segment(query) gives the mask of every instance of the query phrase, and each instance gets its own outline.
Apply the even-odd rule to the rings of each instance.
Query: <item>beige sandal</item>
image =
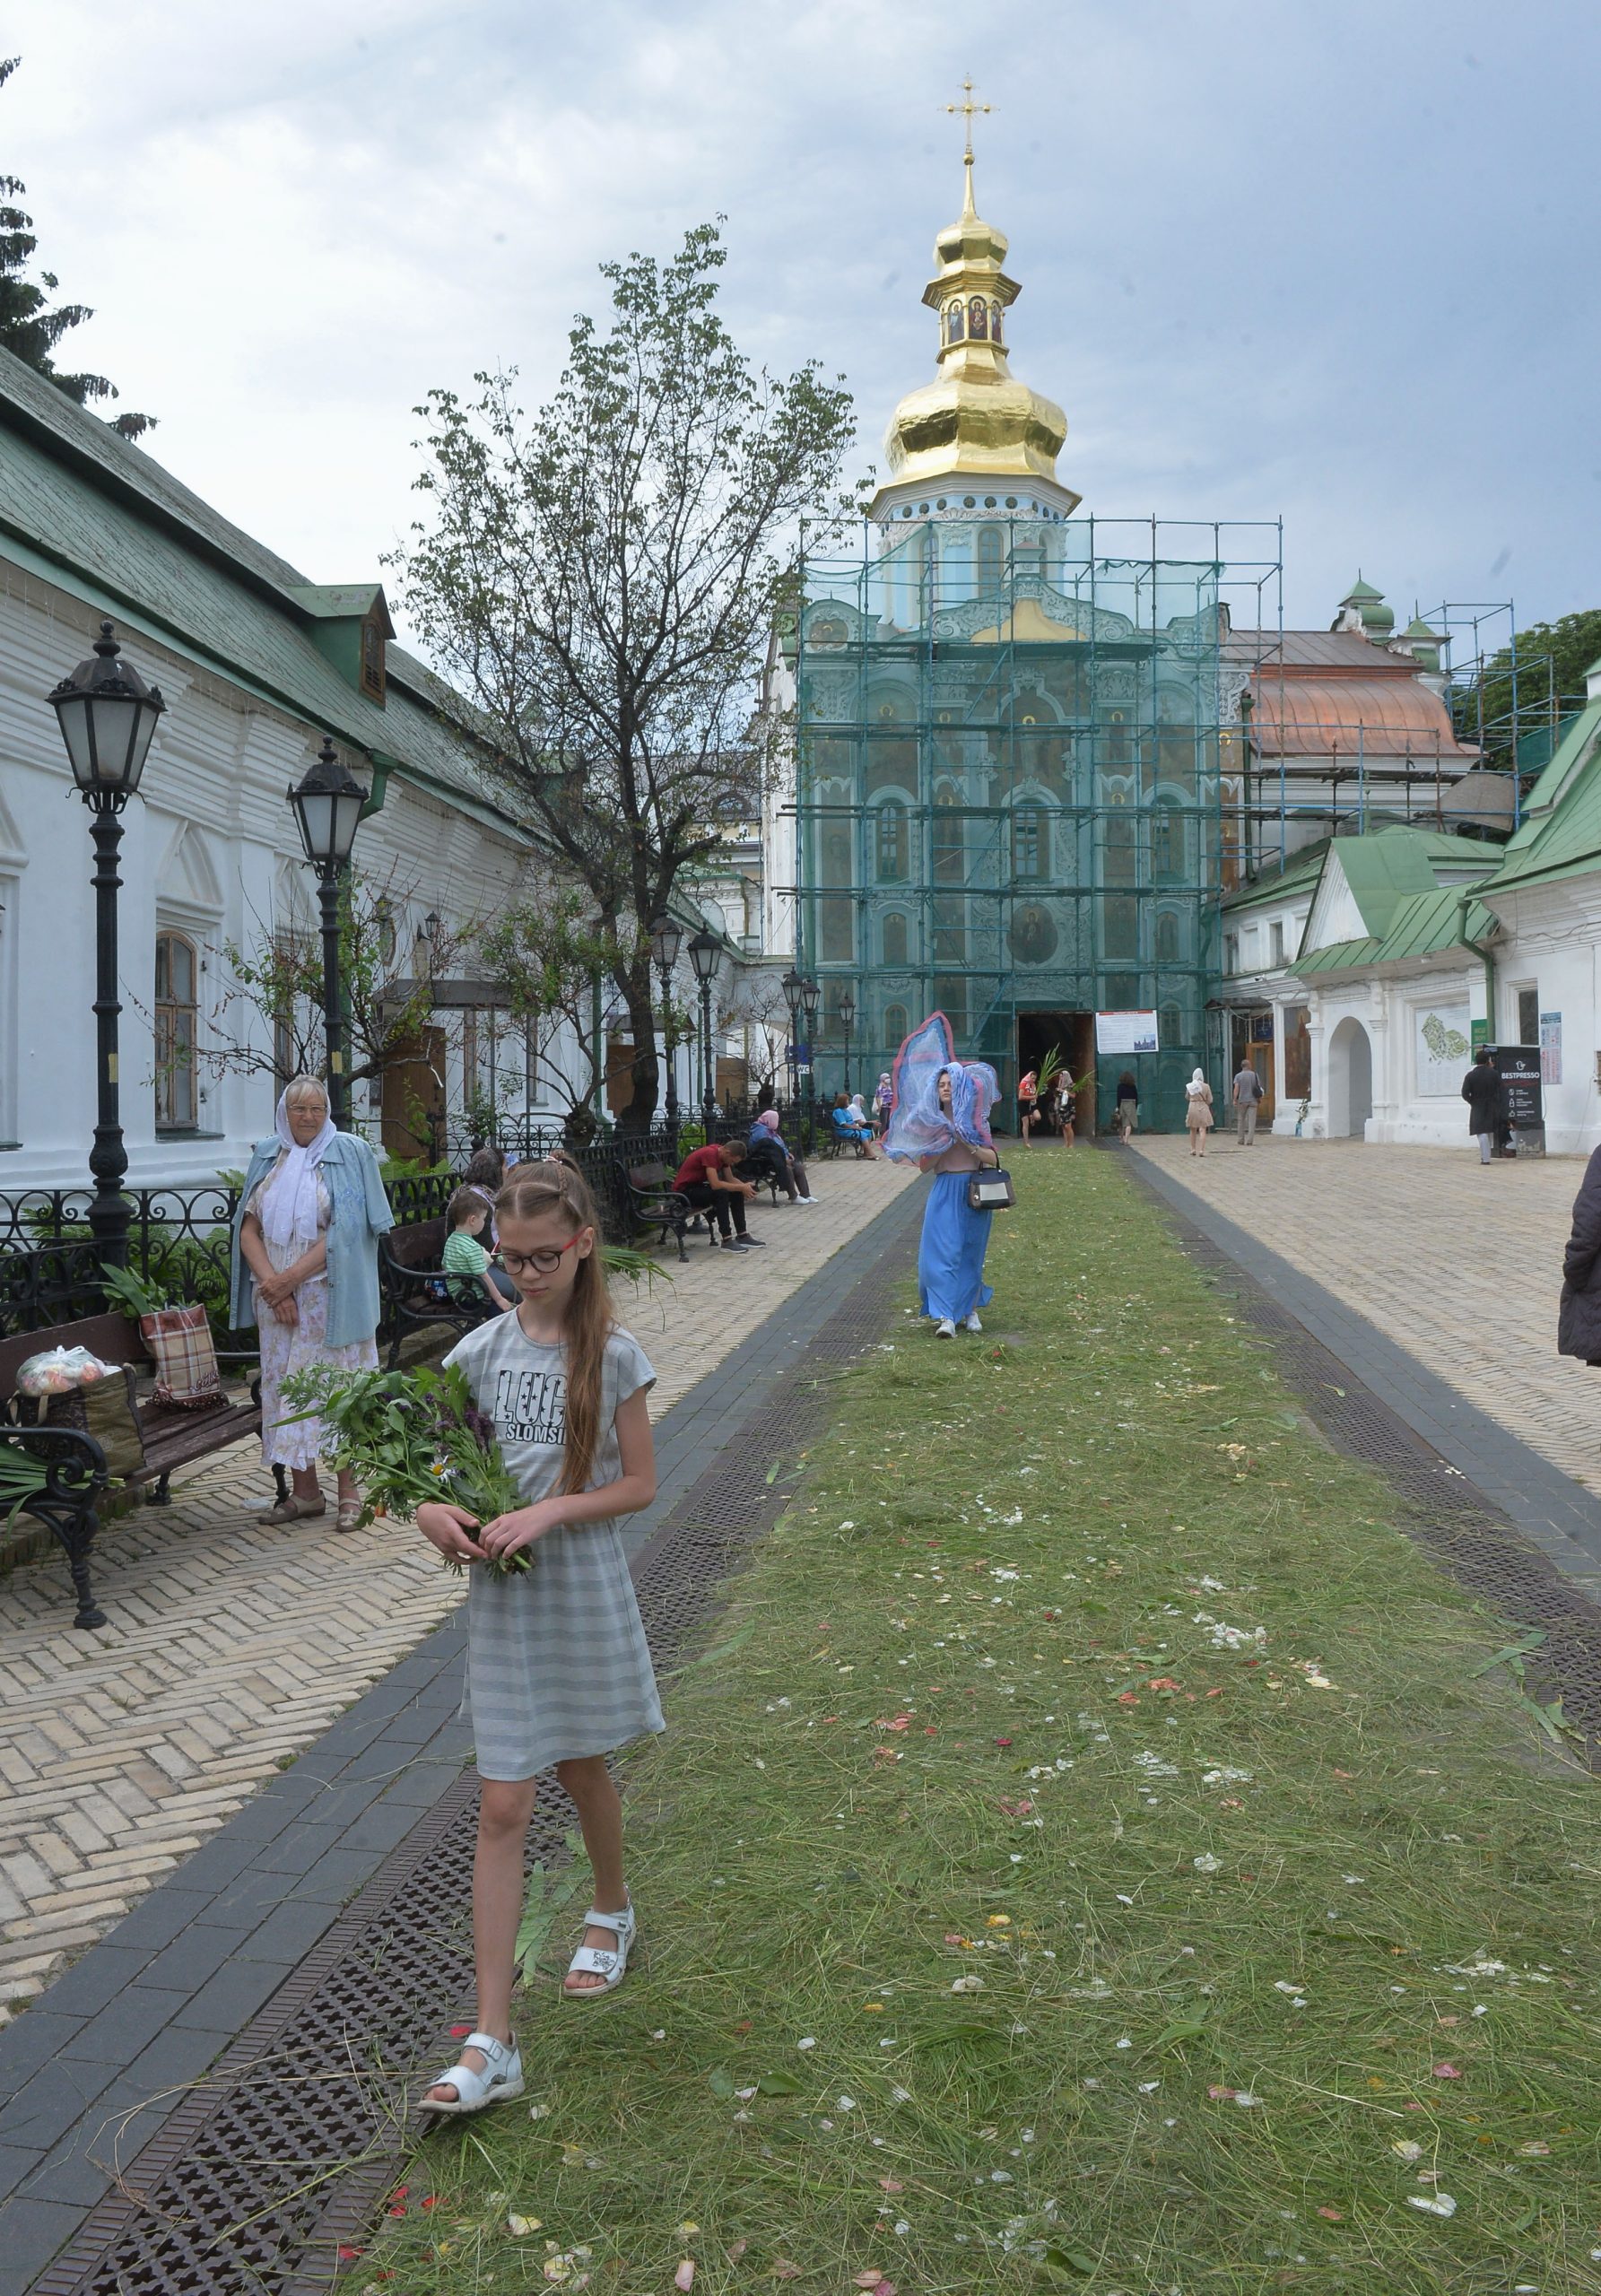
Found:
[[[326,1502],[320,1494],[316,1500],[300,1498],[292,1493],[267,1510],[261,1518],[266,1524],[285,1525],[297,1520],[319,1517],[326,1512]]]
[[[365,1512],[365,1504],[361,1499],[340,1500],[336,1510],[335,1530],[342,1534],[353,1532],[361,1527]]]

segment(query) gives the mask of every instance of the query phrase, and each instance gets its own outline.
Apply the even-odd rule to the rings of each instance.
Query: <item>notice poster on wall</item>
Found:
[[[1471,1018],[1466,1004],[1458,1006],[1424,1007],[1415,1012],[1416,1090],[1421,1097],[1459,1094],[1463,1075],[1471,1055]]]
[[[1157,1052],[1158,1048],[1158,1014],[1153,1011],[1118,1011],[1101,1013],[1095,1014],[1096,1047],[1099,1055],[1112,1057]]]
[[[1558,1086],[1562,1082],[1562,1013],[1558,1012],[1542,1012],[1539,1015],[1539,1040],[1542,1082],[1546,1086]]]

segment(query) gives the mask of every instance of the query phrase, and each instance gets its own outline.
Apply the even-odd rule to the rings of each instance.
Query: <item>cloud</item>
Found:
[[[1359,561],[1401,609],[1518,583],[1522,620],[1597,603],[1592,394],[1601,329],[1574,249],[1599,236],[1588,107],[1601,60],[1601,16],[1573,0],[1549,8],[1537,43],[1493,0],[1351,0],[1336,13],[1258,0],[1086,0],[1061,13],[992,0],[975,57],[972,12],[948,0],[595,0],[581,11],[512,0],[283,0],[253,10],[199,0],[128,0],[111,46],[89,0],[22,0],[7,35],[25,64],[3,97],[9,163],[26,180],[45,260],[98,315],[72,349],[162,421],[151,448],[188,483],[320,581],[366,576],[411,516],[418,400],[487,366],[518,365],[530,402],[555,378],[572,312],[600,304],[596,264],[640,246],[665,254],[693,222],[727,215],[727,305],[740,340],[777,368],[816,356],[857,393],[863,463],[873,458],[894,399],[933,371],[933,317],[918,304],[935,232],[960,199],[960,131],[944,111],[970,63],[994,114],[977,122],[980,205],[1012,238],[1014,367],[1068,411],[1063,474],[1096,512],[1284,519],[1289,617],[1325,622]]]

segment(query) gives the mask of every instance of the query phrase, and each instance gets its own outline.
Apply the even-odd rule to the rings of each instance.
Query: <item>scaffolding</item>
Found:
[[[1313,657],[1286,649],[1264,631],[1235,631],[1223,636],[1223,658],[1250,665],[1250,680],[1241,700],[1244,763],[1239,845],[1246,877],[1283,865],[1314,839],[1399,823],[1500,840],[1517,830],[1527,791],[1554,748],[1568,713],[1583,702],[1557,693],[1551,658],[1520,652],[1511,602],[1447,602],[1393,638],[1359,631],[1435,698],[1434,726],[1421,722],[1402,735],[1386,726],[1382,706],[1368,715],[1318,709],[1315,738],[1304,739],[1290,692]],[[1292,632],[1292,648],[1328,643],[1316,632]],[[1501,705],[1486,709],[1487,693]]]
[[[796,644],[796,961],[823,989],[815,1063],[825,1092],[845,1081],[840,997],[851,996],[857,1083],[886,1067],[909,1028],[936,1007],[949,1016],[959,1050],[995,1064],[1005,1092],[1050,1049],[1093,1093],[1103,1119],[1125,1068],[1135,1073],[1145,1120],[1162,1127],[1182,1121],[1184,1080],[1218,1055],[1218,1018],[1208,1001],[1220,968],[1220,899],[1241,867],[1245,798],[1240,701],[1258,661],[1222,643],[1230,630],[1258,632],[1265,653],[1283,628],[1278,524],[1008,517],[1005,501],[968,496],[866,534],[857,556],[807,561]],[[1094,1015],[1129,1010],[1158,1014],[1159,1050],[1096,1064]]]

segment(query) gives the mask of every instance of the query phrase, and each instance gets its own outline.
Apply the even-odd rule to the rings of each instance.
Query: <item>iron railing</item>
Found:
[[[100,1255],[87,1227],[92,1189],[30,1190],[0,1197],[0,1336],[9,1336],[105,1312],[107,1303],[100,1282]],[[129,1211],[127,1265],[141,1281],[182,1302],[198,1301],[207,1308],[220,1353],[226,1358],[253,1359],[256,1350],[254,1329],[232,1330],[229,1318],[231,1232],[239,1197],[238,1187],[220,1179],[197,1187],[126,1190]],[[404,1224],[441,1216],[457,1180],[448,1173],[403,1177],[389,1183],[387,1193],[396,1221]]]

